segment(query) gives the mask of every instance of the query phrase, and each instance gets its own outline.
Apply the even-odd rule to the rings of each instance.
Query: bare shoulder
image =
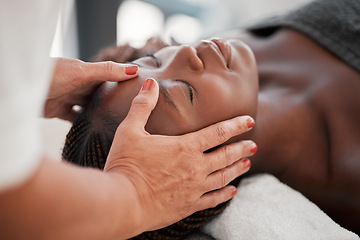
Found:
[[[298,80],[305,84],[307,90],[303,93],[309,95],[308,100],[323,117],[324,129],[327,136],[329,156],[328,164],[329,180],[332,184],[344,186],[355,189],[355,186],[360,184],[360,98],[360,73],[349,66],[325,49],[307,37],[297,32],[289,30],[283,33],[290,41],[300,47],[291,50],[298,57],[297,62],[302,67],[297,69],[307,74],[303,74],[304,78]]]

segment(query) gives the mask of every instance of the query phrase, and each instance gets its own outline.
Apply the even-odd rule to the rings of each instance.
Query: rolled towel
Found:
[[[321,239],[326,240],[356,240],[360,239],[357,235],[343,228],[335,222],[318,207],[299,192],[282,183],[272,175],[266,174],[263,174],[243,179],[238,188],[238,192],[224,212],[202,227],[201,231],[219,240],[258,240],[273,239],[286,240],[290,239],[295,240]]]

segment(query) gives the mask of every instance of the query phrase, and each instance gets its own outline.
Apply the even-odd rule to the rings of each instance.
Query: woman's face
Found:
[[[140,66],[138,77],[124,82],[114,83],[107,82],[103,84],[100,90],[104,96],[100,109],[111,113],[121,121],[126,115],[130,107],[131,102],[137,94],[146,78],[152,77],[159,83],[160,89],[159,100],[148,121],[146,128],[148,132],[154,134],[175,135],[182,134],[197,130],[220,121],[241,115],[250,115],[254,117],[257,109],[258,81],[255,59],[251,51],[243,42],[236,40],[227,40],[213,39],[200,42],[193,46],[171,46],[162,49],[152,56],[141,58],[133,62]]]

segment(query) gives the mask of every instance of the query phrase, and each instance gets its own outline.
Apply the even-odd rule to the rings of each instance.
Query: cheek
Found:
[[[234,95],[228,85],[221,85],[214,82],[212,83],[210,82],[206,84],[206,87],[203,87],[199,93],[198,100],[196,103],[196,108],[195,110],[196,118],[200,127],[204,127],[214,123],[227,119],[235,115],[236,110],[234,106],[236,99],[234,99]]]
[[[161,97],[160,98],[158,104],[152,112],[149,118],[145,127],[146,131],[151,134],[166,135],[172,136],[181,135],[187,133],[191,131],[190,125],[188,119],[186,119],[170,109],[163,103]]]
[[[174,135],[174,131],[176,130],[169,121],[166,121],[166,118],[160,116],[154,112],[150,115],[150,116],[145,127],[145,129],[148,133],[152,134],[165,135]]]
[[[248,115],[255,116],[257,105],[257,85],[250,81],[242,81],[229,77],[226,79],[222,79],[217,82],[208,83],[203,89],[202,93],[196,113],[197,114],[197,118],[202,127],[221,121],[242,115]]]

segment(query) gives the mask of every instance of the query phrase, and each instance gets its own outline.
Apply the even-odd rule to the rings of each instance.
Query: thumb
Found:
[[[88,79],[95,80],[103,80],[116,82],[130,79],[136,77],[138,72],[138,66],[136,65],[116,63],[111,61],[106,61],[102,62],[85,63],[85,67],[86,71],[84,71],[88,76],[87,80]]]
[[[136,128],[134,129],[139,129],[143,130],[153,109],[154,109],[157,103],[159,95],[159,87],[157,82],[153,78],[149,78],[145,80],[141,89],[137,96],[133,100],[130,109],[127,116],[123,121],[124,125],[130,125]]]

